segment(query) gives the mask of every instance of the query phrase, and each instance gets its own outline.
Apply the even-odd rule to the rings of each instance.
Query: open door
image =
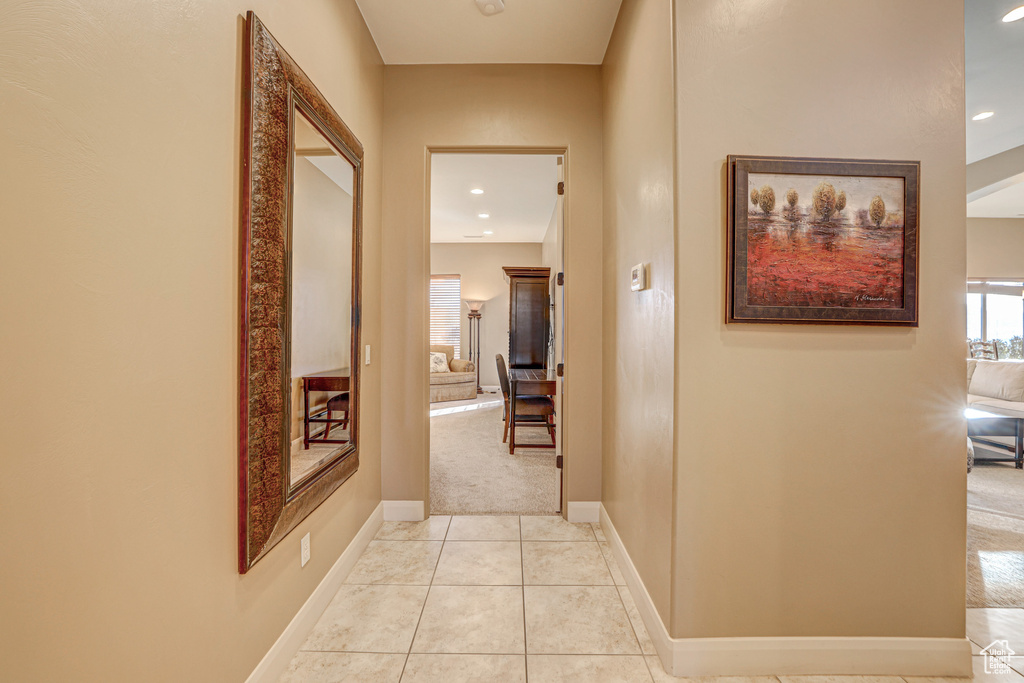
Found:
[[[551,295],[553,339],[551,353],[559,379],[556,385],[555,407],[556,413],[556,441],[555,452],[558,465],[559,511],[564,517],[566,496],[564,470],[564,424],[563,401],[565,386],[565,337],[564,256],[565,174],[564,157],[560,156],[557,161],[558,193],[555,210],[556,226],[556,268],[551,281],[552,291]]]

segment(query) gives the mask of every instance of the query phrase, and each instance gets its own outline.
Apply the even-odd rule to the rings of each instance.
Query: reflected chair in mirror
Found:
[[[998,349],[995,341],[971,341],[969,344],[971,358],[977,359],[998,360]]]
[[[551,439],[551,446],[545,444],[513,444],[512,453],[516,445],[524,447],[553,447],[556,443],[554,417],[555,417],[554,402],[550,396],[516,395],[516,414],[514,418],[515,427],[539,427],[546,428]],[[504,409],[503,417],[504,423],[503,444],[507,441],[509,432],[511,403],[510,388],[510,383],[504,357],[500,354],[496,354],[496,362],[499,381],[503,397]]]
[[[348,430],[349,424],[349,413],[350,407],[349,392],[343,392],[330,398],[327,403],[325,418],[326,424],[322,438],[329,439],[331,430],[340,423],[342,429]],[[333,412],[339,412],[343,414],[340,419],[333,418]]]

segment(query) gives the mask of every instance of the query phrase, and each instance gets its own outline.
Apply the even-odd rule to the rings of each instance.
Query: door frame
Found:
[[[570,204],[567,200],[570,190],[568,183],[570,158],[568,146],[543,147],[527,146],[438,146],[428,145],[425,150],[425,172],[423,238],[427,263],[426,273],[430,275],[430,236],[431,220],[430,207],[432,171],[432,159],[434,154],[496,154],[561,156],[562,162],[559,171],[559,180],[565,182],[561,203],[562,207],[561,226],[557,244],[561,269],[551,275],[556,278],[558,272],[564,273],[566,265],[565,252],[566,237],[571,228]],[[562,455],[562,463],[560,483],[560,514],[564,519],[568,519],[568,484],[571,474],[570,440],[565,438],[566,415],[571,412],[565,409],[570,403],[569,396],[564,392],[566,376],[562,376],[557,383],[558,436],[557,441],[561,447],[555,449],[555,456]],[[424,516],[430,518],[430,445],[431,433],[428,417],[424,475],[425,506]],[[429,350],[429,316],[426,316],[421,336],[423,343],[423,357]],[[569,368],[564,324],[560,342],[564,367]],[[565,320],[565,287],[561,285],[560,300],[562,306],[558,313]]]

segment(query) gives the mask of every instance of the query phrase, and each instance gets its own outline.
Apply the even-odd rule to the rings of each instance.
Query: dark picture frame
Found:
[[[728,160],[728,241],[727,323],[861,324],[865,325],[918,326],[918,281],[920,162],[909,161],[801,158],[729,155]]]

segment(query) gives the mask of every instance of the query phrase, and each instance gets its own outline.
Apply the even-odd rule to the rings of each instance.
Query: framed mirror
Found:
[[[247,13],[243,91],[240,406],[239,521],[239,572],[245,572],[358,469],[358,450],[362,181],[363,147],[326,100],[252,12]]]

